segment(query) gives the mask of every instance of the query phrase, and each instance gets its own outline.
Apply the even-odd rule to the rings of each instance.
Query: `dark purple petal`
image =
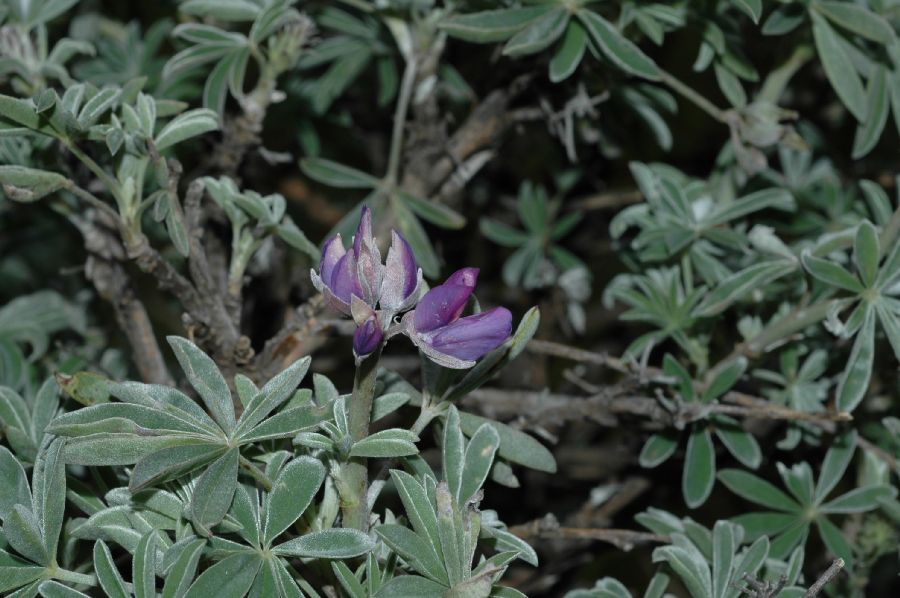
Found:
[[[462,318],[451,324],[425,336],[425,342],[438,352],[464,360],[475,360],[499,346],[509,337],[512,329],[512,315],[506,308],[497,307],[485,312],[475,315]]]
[[[319,275],[322,280],[326,282],[331,280],[332,274],[337,263],[346,253],[340,234],[338,234],[325,242],[323,249],[319,269]]]
[[[395,231],[392,231],[392,242],[387,257],[384,279],[382,284],[381,301],[382,306],[387,309],[397,309],[413,293],[418,285],[418,271],[415,259],[411,248],[402,236]]]
[[[444,284],[451,284],[467,286],[474,289],[476,285],[480,269],[473,267],[467,267],[459,270],[454,273],[446,280]]]
[[[363,293],[358,278],[357,264],[354,254],[350,251],[340,258],[335,266],[330,280],[327,284],[333,294],[342,301],[349,304],[352,296],[355,295],[361,297]]]
[[[382,329],[378,322],[376,317],[372,317],[364,322],[362,325],[358,326],[353,336],[353,350],[357,358],[362,358],[372,353],[378,346],[382,339],[383,334]]]
[[[465,268],[456,272],[443,284],[432,289],[422,297],[415,310],[415,330],[421,333],[428,332],[449,324],[458,319],[473,291],[477,278],[478,268]]]
[[[361,215],[357,230],[353,240],[353,252],[359,257],[361,245],[364,240],[373,240],[371,209],[367,206],[364,206],[361,211]]]

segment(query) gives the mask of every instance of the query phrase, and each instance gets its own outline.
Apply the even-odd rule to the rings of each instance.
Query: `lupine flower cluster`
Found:
[[[475,315],[461,317],[474,290],[479,272],[478,268],[464,268],[451,275],[444,283],[425,292],[421,269],[417,267],[412,248],[396,230],[391,231],[392,237],[385,264],[381,264],[381,255],[373,234],[371,209],[364,207],[358,227],[349,249],[345,248],[340,233],[329,239],[324,246],[318,272],[311,270],[312,282],[331,307],[353,318],[357,326],[353,336],[353,350],[357,363],[381,348],[384,342],[394,334],[403,333],[431,360],[445,367],[460,369],[472,367],[476,360],[503,343],[511,333],[512,315],[505,307],[497,307]]]

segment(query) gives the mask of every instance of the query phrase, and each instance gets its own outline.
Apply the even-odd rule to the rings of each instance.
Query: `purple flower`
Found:
[[[377,315],[374,315],[358,326],[353,336],[353,351],[357,362],[359,362],[365,357],[374,352],[383,339],[383,331]]]
[[[317,290],[323,294],[328,305],[347,315],[352,316],[359,327],[354,336],[354,352],[359,360],[374,351],[383,338],[384,328],[392,322],[394,315],[410,309],[415,305],[423,285],[421,269],[417,267],[413,253],[408,243],[396,231],[392,231],[392,239],[385,266],[381,262],[381,255],[373,235],[371,210],[364,206],[357,230],[349,250],[345,248],[340,233],[324,244],[318,272],[311,270],[311,279]]]
[[[422,297],[415,310],[403,318],[404,331],[424,354],[440,365],[451,368],[462,369],[472,367],[477,359],[499,346],[509,337],[512,327],[512,315],[506,308],[499,307],[468,317],[460,317],[474,289],[479,271],[475,268],[464,268],[451,275],[445,283],[432,289]]]

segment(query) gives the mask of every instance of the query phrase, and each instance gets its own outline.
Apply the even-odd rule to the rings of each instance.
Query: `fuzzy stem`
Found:
[[[96,577],[91,574],[85,574],[67,570],[65,569],[57,568],[52,570],[51,577],[58,580],[78,585],[95,586],[97,583]]]
[[[368,490],[368,477],[367,460],[363,458],[352,458],[341,465],[338,488],[341,497],[342,523],[343,527],[356,529],[366,532],[368,528],[368,512],[366,498]],[[381,350],[381,346],[376,351],[359,364],[356,371],[352,396],[348,408],[348,424],[352,442],[356,442],[368,436],[377,376],[377,368]]]
[[[272,490],[274,484],[270,478],[262,471],[253,464],[253,463],[243,456],[240,456],[240,466],[264,488],[267,492]]]
[[[726,124],[729,124],[728,112],[719,108],[700,94],[673,75],[661,69],[660,72],[661,81],[698,107],[716,120]]]
[[[389,157],[386,175],[386,179],[391,186],[397,183],[403,146],[403,135],[409,106],[414,89],[417,73],[417,62],[414,54],[407,61],[395,110],[393,124]]]
[[[68,190],[77,197],[97,209],[105,213],[112,218],[112,221],[118,223],[120,220],[119,214],[107,204],[89,192],[79,186],[72,181],[69,181]]]
[[[120,187],[117,181],[112,177],[89,156],[85,153],[73,142],[69,140],[62,140],[65,147],[95,175],[98,179],[102,181],[109,191],[120,205],[120,210],[122,207],[119,195]]]
[[[796,47],[790,57],[783,63],[769,74],[764,83],[757,97],[757,100],[765,100],[777,104],[791,79],[807,62],[815,56],[813,49],[807,45],[801,45]]]

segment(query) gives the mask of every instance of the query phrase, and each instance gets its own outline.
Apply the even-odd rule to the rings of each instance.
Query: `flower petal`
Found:
[[[325,242],[323,248],[319,268],[319,275],[323,281],[330,281],[332,274],[337,263],[346,252],[342,240],[340,233]]]
[[[355,356],[358,361],[375,351],[382,339],[383,335],[382,328],[378,321],[377,317],[373,317],[365,321],[362,325],[358,326],[353,336],[353,351]]]
[[[356,255],[359,256],[361,246],[364,240],[371,242],[373,239],[372,216],[370,208],[367,206],[362,207],[360,221],[353,239],[353,250]]]
[[[480,270],[479,268],[471,267],[467,267],[459,270],[454,273],[446,280],[444,284],[453,284],[467,286],[473,288],[476,286],[477,280]]]
[[[384,309],[395,310],[399,309],[417,288],[419,279],[417,265],[411,248],[404,238],[395,231],[392,231],[392,242],[387,255],[386,265],[381,293],[381,304]]]
[[[355,295],[361,297],[363,293],[358,277],[357,263],[353,252],[348,252],[338,260],[334,268],[330,281],[328,281],[328,287],[335,296],[343,302],[349,305],[352,296]]]
[[[384,271],[384,267],[381,262],[381,255],[373,239],[364,239],[356,256],[358,272],[358,278],[363,292],[362,297],[371,306],[375,306],[378,302],[381,294]]]
[[[415,329],[420,333],[429,332],[452,323],[458,319],[473,291],[477,278],[478,268],[464,268],[455,273],[443,284],[432,289],[422,297],[415,310]]]
[[[436,330],[429,334],[423,335],[423,340],[435,350],[441,353],[463,360],[475,360],[501,345],[510,335],[512,328],[512,315],[506,308],[497,307],[482,313],[462,318],[451,324]]]

